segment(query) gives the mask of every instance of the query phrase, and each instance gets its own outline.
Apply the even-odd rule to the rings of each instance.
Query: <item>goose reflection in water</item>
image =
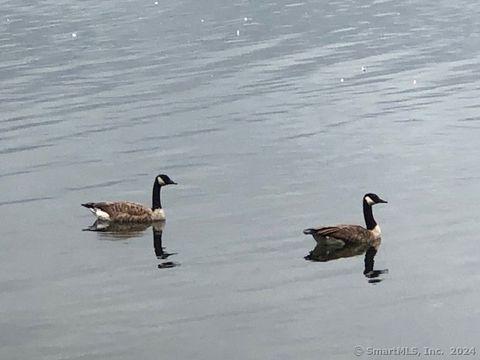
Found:
[[[365,254],[364,265],[364,269],[363,273],[368,280],[368,282],[374,284],[384,280],[379,276],[388,272],[388,269],[378,270],[374,270],[374,259],[382,241],[378,239],[369,243],[344,243],[332,244],[318,243],[315,247],[305,258],[306,260],[322,262],[326,262],[343,258],[348,258]]]
[[[180,264],[170,261],[163,261],[167,259],[171,256],[178,253],[168,253],[163,246],[162,241],[163,231],[165,227],[165,221],[157,221],[150,223],[119,223],[97,220],[96,222],[87,228],[83,229],[85,231],[90,231],[99,232],[104,239],[115,240],[123,240],[132,238],[141,237],[145,231],[152,225],[153,239],[153,243],[155,254],[158,260],[163,260],[158,266],[159,269],[176,267]]]
[[[165,226],[165,222],[164,221],[160,222],[154,222],[152,227],[153,231],[153,239],[155,254],[158,260],[164,260],[173,255],[175,255],[178,253],[170,253],[166,252],[164,246],[163,248],[162,239],[163,231]],[[159,263],[158,268],[171,268],[179,265],[180,264],[170,261]]]

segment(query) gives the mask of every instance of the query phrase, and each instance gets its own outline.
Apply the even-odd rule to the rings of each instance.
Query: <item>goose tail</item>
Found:
[[[87,203],[84,203],[80,205],[89,209],[93,209],[95,206],[94,207],[95,203],[91,202]]]
[[[314,234],[316,230],[313,228],[306,228],[308,229],[304,229],[303,232],[306,235],[310,235]]]

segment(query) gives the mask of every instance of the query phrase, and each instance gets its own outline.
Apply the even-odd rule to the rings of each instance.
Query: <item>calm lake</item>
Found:
[[[454,357],[451,347],[479,347],[480,299],[480,169],[478,155],[480,148],[480,7],[476,1],[413,0],[409,1],[226,1],[212,0],[0,1],[0,359],[240,359],[355,359],[355,351],[369,359],[369,350],[399,347],[440,349],[446,357]],[[312,237],[301,234],[305,227],[343,223],[363,224],[362,195],[372,191],[390,202],[373,208],[382,230],[382,242],[368,262],[362,250],[315,262],[303,259],[316,245]],[[95,220],[80,204],[88,201],[129,200],[150,204],[153,178],[163,172],[180,184],[161,191],[168,219],[163,229],[142,226],[129,232],[85,231]],[[364,276],[365,265],[373,261],[374,277]]]

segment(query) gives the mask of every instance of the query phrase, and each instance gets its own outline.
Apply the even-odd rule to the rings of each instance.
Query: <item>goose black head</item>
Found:
[[[177,183],[172,180],[171,180],[169,176],[164,174],[161,174],[156,177],[156,180],[160,186],[169,185],[176,185]]]
[[[383,203],[388,203],[388,202],[382,199],[377,195],[373,193],[368,193],[364,195],[363,201],[367,203],[367,204],[371,206],[376,204]]]

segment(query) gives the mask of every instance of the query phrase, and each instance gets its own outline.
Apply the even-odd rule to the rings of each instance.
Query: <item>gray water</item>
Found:
[[[353,359],[355,346],[385,348],[398,346],[439,348],[450,358],[450,347],[479,347],[479,184],[480,8],[476,1],[250,1],[78,1],[1,1],[0,26],[0,359]],[[315,246],[313,238],[302,235],[302,228],[321,224],[362,223],[361,200],[365,192],[376,192],[390,204],[375,206],[374,213],[382,228],[382,243],[375,257],[375,269],[387,270],[374,281],[364,276],[363,254],[325,262],[306,262],[303,257]],[[162,261],[155,256],[151,227],[126,234],[82,231],[95,221],[80,202],[122,199],[150,203],[152,182],[158,173],[166,173],[180,184],[161,191],[168,218],[161,240],[166,252],[177,253]],[[168,259],[174,268],[157,268]]]

